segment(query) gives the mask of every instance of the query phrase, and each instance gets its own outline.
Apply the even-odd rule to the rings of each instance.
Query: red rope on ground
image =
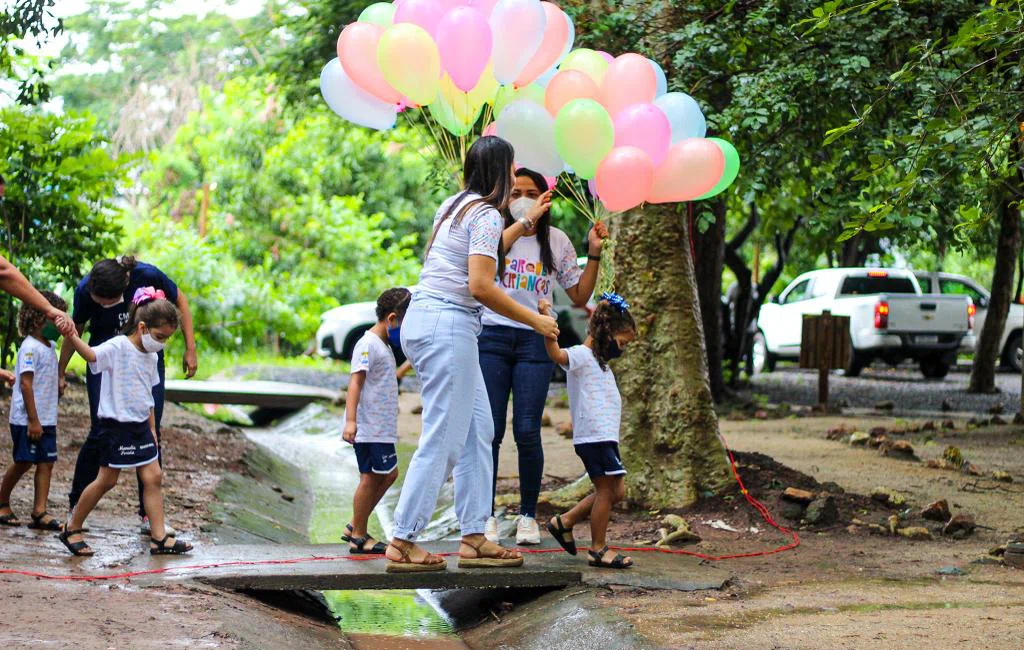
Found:
[[[315,562],[348,561],[365,561],[380,560],[380,555],[345,555],[341,556],[318,556],[273,560],[234,561],[194,565],[185,565],[107,575],[55,575],[29,571],[0,568],[0,575],[15,575],[55,581],[90,582],[117,580],[127,580],[138,577],[163,574],[177,571],[202,570],[231,567],[288,565]],[[734,476],[747,502],[759,512],[766,523],[780,532],[792,537],[792,542],[767,551],[715,556],[687,550],[652,547],[608,547],[614,550],[631,553],[659,553],[690,556],[709,561],[716,561],[767,556],[794,549],[801,544],[797,533],[776,523],[765,506],[750,494],[739,475],[734,457],[724,438],[718,434],[724,447]],[[560,553],[562,549],[519,549],[520,553],[529,554]],[[445,557],[456,556],[457,552],[436,554]]]

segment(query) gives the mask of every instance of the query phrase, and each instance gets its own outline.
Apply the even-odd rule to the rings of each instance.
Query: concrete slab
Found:
[[[189,403],[251,405],[263,408],[297,410],[315,402],[332,402],[340,395],[336,391],[296,384],[265,381],[215,381],[169,380],[166,383],[166,399],[174,402]]]

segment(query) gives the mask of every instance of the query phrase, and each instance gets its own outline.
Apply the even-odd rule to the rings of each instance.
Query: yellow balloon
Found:
[[[460,90],[454,83],[450,76],[446,74],[442,80],[440,87],[440,100],[447,104],[451,114],[459,124],[467,124],[472,127],[485,104],[478,97],[474,97],[473,92],[467,93]]]
[[[489,63],[482,74],[478,82],[477,86],[472,89],[469,94],[474,100],[479,102],[493,104],[500,85],[494,75],[493,67],[493,63]]]
[[[401,93],[417,106],[427,106],[437,98],[441,73],[441,63],[440,54],[436,44],[428,32],[418,25],[411,23],[400,23],[386,29],[380,39],[377,52],[377,61],[385,80],[396,90]]]
[[[593,50],[585,48],[579,48],[569,53],[559,66],[559,70],[578,70],[590,76],[600,88],[609,64],[600,54]]]

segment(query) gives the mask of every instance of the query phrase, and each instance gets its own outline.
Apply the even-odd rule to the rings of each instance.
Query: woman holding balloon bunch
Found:
[[[506,429],[506,418],[510,393],[513,399],[513,433],[518,453],[520,502],[516,534],[516,545],[540,544],[540,532],[535,517],[544,464],[541,436],[541,420],[554,367],[547,354],[543,337],[524,324],[485,308],[482,319],[483,330],[479,338],[480,363],[489,398],[495,433],[492,446],[494,470],[492,486],[496,486],[499,453]],[[558,283],[577,306],[584,307],[592,295],[598,278],[602,241],[608,234],[604,224],[598,222],[588,235],[588,261],[584,269],[579,269],[576,251],[567,234],[552,226],[549,208],[552,189],[544,175],[522,167],[517,172],[502,239],[505,256],[504,272],[497,278],[500,287],[512,300],[534,311],[542,299],[550,302],[554,282]],[[485,534],[492,543],[499,540],[497,519],[492,515],[487,522]]]

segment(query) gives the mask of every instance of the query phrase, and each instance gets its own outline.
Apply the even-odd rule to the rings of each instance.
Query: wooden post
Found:
[[[834,321],[829,310],[824,310],[818,323],[818,340],[821,348],[818,360],[819,379],[818,386],[818,405],[823,412],[827,411],[829,395],[829,377],[832,365],[834,333],[833,329]]]

